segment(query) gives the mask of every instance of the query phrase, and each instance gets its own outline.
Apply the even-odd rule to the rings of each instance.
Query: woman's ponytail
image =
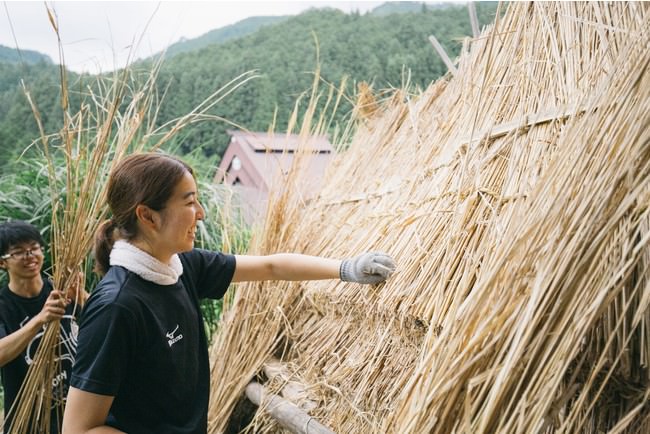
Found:
[[[113,219],[110,219],[103,222],[99,227],[95,235],[94,255],[95,259],[95,264],[94,271],[101,276],[105,275],[110,266],[110,255],[115,239],[116,225]]]

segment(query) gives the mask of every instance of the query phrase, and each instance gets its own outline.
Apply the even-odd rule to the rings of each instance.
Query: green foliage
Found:
[[[29,158],[20,160],[12,164],[12,170],[0,176],[0,222],[11,220],[25,220],[44,230],[43,234],[47,237],[49,233],[49,227],[51,219],[50,206],[50,193],[48,181],[47,168],[43,162],[35,158]]]
[[[33,144],[39,136],[38,127],[22,86],[28,91],[33,101],[37,103],[43,125],[47,134],[56,133],[59,129],[62,121],[60,73],[60,67],[46,63],[26,64],[0,63],[0,171],[7,164],[27,151],[27,156],[34,156]],[[72,73],[68,73],[69,88],[71,92],[70,98],[72,106],[79,106],[79,92],[74,91],[80,87],[80,77]]]

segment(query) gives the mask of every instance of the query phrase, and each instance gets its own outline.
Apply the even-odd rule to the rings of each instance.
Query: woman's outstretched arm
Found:
[[[350,259],[342,260],[297,254],[286,253],[263,256],[250,256],[240,255],[236,256],[236,265],[233,282],[272,280],[287,280],[291,281],[305,280],[341,279],[346,281],[370,284],[380,283],[387,279],[395,269],[395,264],[391,257],[382,253],[370,252]]]

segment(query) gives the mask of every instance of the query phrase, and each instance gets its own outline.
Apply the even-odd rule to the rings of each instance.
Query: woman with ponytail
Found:
[[[197,223],[204,218],[192,169],[182,161],[162,154],[148,153],[129,156],[118,165],[109,178],[107,202],[113,217],[100,225],[95,242],[96,269],[103,277],[87,302],[81,319],[77,352],[63,424],[63,433],[206,433],[209,392],[209,372],[208,349],[199,303],[202,298],[222,298],[231,282],[270,280],[304,280],[335,279],[370,284],[383,282],[393,271],[396,265],[389,256],[379,253],[367,253],[344,261],[296,254],[279,254],[264,256],[231,255],[193,248]]]

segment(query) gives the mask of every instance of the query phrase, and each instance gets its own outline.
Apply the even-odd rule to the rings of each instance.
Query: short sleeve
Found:
[[[136,354],[137,342],[132,328],[135,327],[133,315],[124,307],[116,303],[101,304],[101,300],[95,300],[91,297],[84,309],[81,320],[78,338],[77,354],[71,378],[71,386],[84,391],[110,396],[115,396],[127,374],[127,368],[132,358]]]
[[[223,297],[227,290],[232,280],[234,274],[236,263],[235,256],[227,254],[200,249],[194,249],[191,251],[180,255],[184,270],[181,278],[189,279],[199,298],[204,298],[219,299]]]

